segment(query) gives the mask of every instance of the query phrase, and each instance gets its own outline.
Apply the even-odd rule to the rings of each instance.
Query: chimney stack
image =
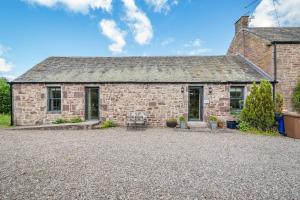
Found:
[[[235,34],[237,34],[240,30],[244,28],[248,28],[249,26],[249,16],[242,16],[235,24]]]

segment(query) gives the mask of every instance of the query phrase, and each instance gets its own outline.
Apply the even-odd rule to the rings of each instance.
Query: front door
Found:
[[[86,120],[98,120],[99,118],[99,88],[95,88],[90,87],[92,88],[86,88],[85,91],[86,96],[85,98],[86,102],[85,109],[86,110],[85,115]]]
[[[203,108],[202,104],[203,96],[203,87],[189,87],[189,110],[188,115],[189,121],[202,121],[203,119]]]

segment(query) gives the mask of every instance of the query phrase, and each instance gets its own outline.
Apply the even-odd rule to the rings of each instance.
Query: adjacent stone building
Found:
[[[249,27],[249,16],[243,16],[236,23],[236,29],[234,38],[228,51],[228,55],[242,55],[251,62],[258,66],[270,76],[276,85],[274,88],[274,93],[278,92],[284,95],[284,107],[286,111],[293,111],[291,100],[293,91],[297,83],[300,79],[300,27],[279,28]]]
[[[79,117],[86,120],[113,120],[120,125],[125,125],[127,115],[132,112],[141,111],[147,115],[147,123],[151,126],[164,126],[167,118],[177,118],[182,115],[189,121],[195,121],[199,122],[206,121],[210,115],[216,115],[224,121],[232,118],[231,111],[237,111],[242,109],[246,97],[252,83],[265,79],[276,85],[276,89],[285,95],[285,105],[287,109],[291,108],[290,104],[291,92],[299,78],[300,28],[248,28],[248,17],[243,17],[236,24],[236,34],[226,56],[162,57],[51,57],[43,61],[12,82],[13,118],[13,125],[37,125],[51,123],[59,118],[68,118]]]

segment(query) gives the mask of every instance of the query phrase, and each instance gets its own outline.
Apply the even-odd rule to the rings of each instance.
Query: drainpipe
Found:
[[[274,71],[274,75],[273,90],[273,99],[275,102],[275,96],[276,90],[275,86],[276,88],[277,76],[277,51],[276,42],[274,42],[273,45],[274,45],[273,58]]]
[[[11,106],[10,104],[11,118],[11,126],[15,125],[14,124],[14,118],[13,103],[13,91],[12,86],[13,88],[13,83],[10,82],[9,84],[10,86],[10,102]]]

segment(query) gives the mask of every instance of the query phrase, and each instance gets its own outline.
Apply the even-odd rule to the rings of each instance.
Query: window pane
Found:
[[[61,91],[60,87],[50,87],[52,88],[48,88],[48,110],[51,111],[60,111],[61,109]]]
[[[231,109],[238,110],[244,109],[243,108],[244,100],[244,96],[243,92],[244,88],[242,87],[231,87],[230,90],[230,103]]]

